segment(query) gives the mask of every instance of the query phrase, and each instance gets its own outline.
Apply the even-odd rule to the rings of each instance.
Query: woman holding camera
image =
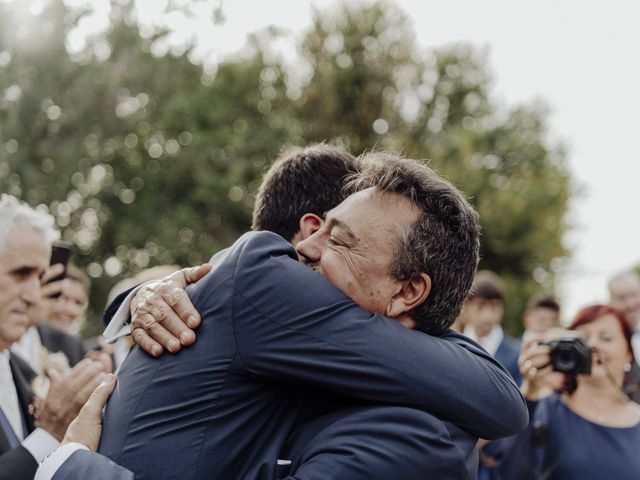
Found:
[[[634,360],[631,344],[631,329],[621,312],[609,306],[594,305],[579,311],[569,330],[575,330],[591,349],[573,340],[562,340],[558,342],[531,342],[524,346],[519,362],[523,380],[521,389],[530,406],[530,425],[524,433],[503,441],[502,458],[498,468],[502,480],[518,479],[609,480],[640,478],[640,406],[629,400],[622,390],[623,381]],[[590,362],[591,374],[577,372],[587,370]],[[563,369],[569,373],[554,371]]]

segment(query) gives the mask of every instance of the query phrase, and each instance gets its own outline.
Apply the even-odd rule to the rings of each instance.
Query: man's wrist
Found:
[[[34,480],[50,480],[55,474],[62,464],[74,453],[79,450],[89,450],[88,447],[80,443],[71,442],[62,445],[58,448],[41,463],[35,476]]]

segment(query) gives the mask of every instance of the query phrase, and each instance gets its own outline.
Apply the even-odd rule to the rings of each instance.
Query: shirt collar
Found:
[[[490,354],[494,356],[504,337],[504,332],[500,325],[496,325],[487,335],[481,338],[477,338],[474,327],[468,324],[464,330],[464,334],[479,344]]]

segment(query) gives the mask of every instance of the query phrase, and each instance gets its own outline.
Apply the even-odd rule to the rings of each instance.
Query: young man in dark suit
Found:
[[[518,359],[520,352],[520,342],[506,334],[501,326],[504,313],[504,287],[498,275],[488,270],[482,270],[477,272],[469,295],[464,305],[462,316],[465,322],[464,334],[478,343],[503,365],[512,376],[519,386],[521,380],[518,364]]]

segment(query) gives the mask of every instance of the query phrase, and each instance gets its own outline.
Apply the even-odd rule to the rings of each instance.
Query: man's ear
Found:
[[[432,284],[430,276],[424,272],[419,274],[415,274],[409,279],[402,282],[400,290],[392,297],[385,312],[386,315],[392,318],[400,317],[401,315],[409,312],[424,302],[431,290]]]
[[[314,233],[319,230],[323,223],[322,218],[312,213],[307,213],[302,216],[299,222],[299,228],[300,240],[304,240],[311,236]]]

